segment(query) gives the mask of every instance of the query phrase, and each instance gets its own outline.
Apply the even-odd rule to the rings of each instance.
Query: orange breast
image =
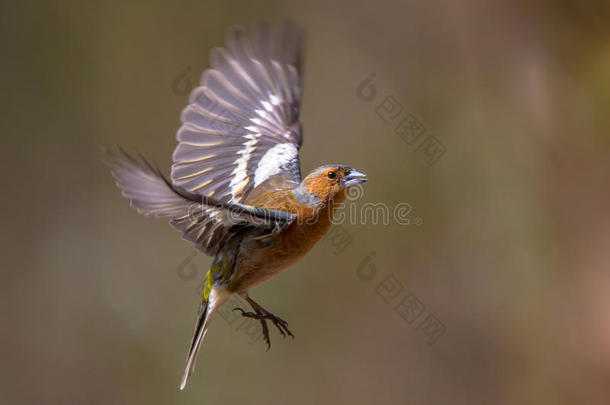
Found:
[[[244,291],[262,282],[295,263],[303,257],[328,231],[332,223],[332,217],[337,201],[320,208],[308,207],[291,198],[282,200],[277,198],[272,206],[269,205],[265,208],[280,209],[298,214],[297,219],[270,244],[264,245],[254,241],[246,242],[240,255],[230,287],[235,292]]]

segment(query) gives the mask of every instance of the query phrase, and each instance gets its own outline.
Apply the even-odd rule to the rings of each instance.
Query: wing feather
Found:
[[[121,149],[122,157],[106,150],[107,163],[123,195],[130,200],[132,207],[142,214],[169,217],[172,226],[183,233],[183,238],[191,242],[200,250],[209,255],[216,254],[223,244],[239,231],[248,228],[262,235],[272,234],[288,226],[294,219],[294,215],[281,211],[267,210],[235,203],[225,202],[195,193],[173,184],[162,175],[158,168],[154,168],[143,158],[140,162]]]
[[[298,152],[302,142],[301,127],[298,119],[301,96],[302,31],[292,23],[285,24],[279,35],[274,36],[269,23],[255,24],[251,41],[241,27],[231,29],[227,38],[227,48],[215,48],[211,54],[211,68],[202,74],[201,85],[193,90],[189,98],[189,104],[181,114],[182,125],[175,136],[179,142],[174,152],[171,179],[175,184],[195,193],[213,196],[221,201],[244,202],[251,191],[262,184],[272,176],[276,177],[274,184],[281,184],[287,187],[294,187],[301,182]]]

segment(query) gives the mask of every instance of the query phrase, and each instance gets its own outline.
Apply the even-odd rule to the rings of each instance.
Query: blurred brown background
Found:
[[[0,402],[7,404],[62,403],[137,404],[309,404],[313,403],[388,404],[606,404],[610,402],[610,111],[610,6],[608,2],[508,2],[497,4],[473,0],[462,2],[323,2],[202,1],[172,2],[77,1],[3,2],[1,84],[3,204],[0,369]],[[344,224],[339,228],[349,244],[332,237],[320,243],[301,263],[255,290],[252,296],[288,321],[297,339],[284,341],[274,329],[269,353],[261,341],[255,343],[238,322],[216,318],[199,357],[198,367],[185,392],[177,391],[199,299],[195,290],[211,260],[200,254],[181,267],[193,251],[164,220],[147,219],[130,210],[100,159],[100,146],[120,144],[129,150],[139,149],[168,172],[180,113],[214,46],[223,45],[227,29],[263,18],[276,22],[291,16],[309,31],[305,73],[303,172],[324,163],[347,163],[369,174],[363,202],[411,203],[411,225]],[[402,140],[374,111],[385,96],[393,96],[414,117],[447,149],[433,166],[422,152]],[[377,99],[367,103],[356,96],[356,87],[374,71]],[[421,317],[409,323],[397,308],[404,298],[426,306]],[[444,333],[431,344],[421,323],[430,314],[445,326]],[[387,276],[404,287],[395,298],[385,294]]]

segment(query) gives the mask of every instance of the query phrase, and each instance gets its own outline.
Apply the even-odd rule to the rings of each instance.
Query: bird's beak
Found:
[[[365,174],[357,171],[355,170],[351,170],[347,176],[345,176],[344,181],[344,187],[348,187],[366,182],[369,179],[367,179]]]

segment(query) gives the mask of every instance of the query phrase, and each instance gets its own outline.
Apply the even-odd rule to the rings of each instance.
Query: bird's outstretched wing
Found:
[[[140,161],[132,157],[121,149],[122,157],[106,151],[108,158],[107,162],[123,195],[131,201],[131,206],[144,215],[170,217],[170,223],[177,229],[183,232],[183,238],[190,241],[200,250],[209,255],[215,255],[222,246],[236,233],[247,228],[261,235],[273,234],[282,230],[293,221],[294,215],[286,212],[253,207],[234,202],[220,201],[216,199],[191,192],[173,184],[163,176],[159,169],[152,166],[142,156]]]
[[[212,68],[203,73],[200,85],[191,92],[188,106],[183,110],[181,117],[182,125],[177,133],[178,144],[173,154],[174,163],[171,172],[172,181],[190,192],[215,198],[220,201],[243,203],[253,189],[262,185],[271,188],[295,188],[301,180],[298,152],[302,142],[301,124],[298,119],[301,99],[301,84],[302,34],[300,29],[291,23],[285,23],[278,36],[272,35],[269,24],[260,22],[254,25],[252,40],[247,37],[242,29],[237,27],[230,30],[227,41],[227,48],[215,48],[210,55]]]

